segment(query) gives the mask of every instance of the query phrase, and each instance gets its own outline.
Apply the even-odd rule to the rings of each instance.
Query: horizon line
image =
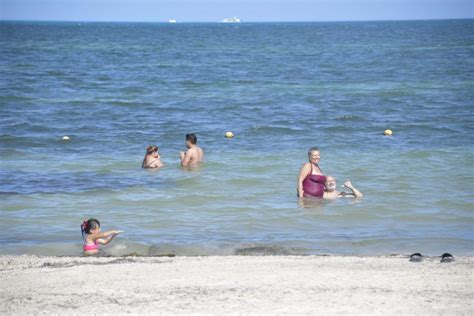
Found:
[[[459,17],[455,18],[426,18],[404,19],[403,18],[397,19],[372,19],[336,20],[283,20],[267,21],[245,20],[239,22],[227,23],[220,21],[182,21],[176,20],[176,23],[170,23],[169,20],[146,21],[130,20],[64,20],[30,19],[0,19],[0,23],[3,22],[47,22],[70,23],[152,23],[175,24],[198,23],[238,24],[247,23],[317,23],[340,22],[378,22],[419,21],[438,21],[461,20],[474,20],[474,17]]]

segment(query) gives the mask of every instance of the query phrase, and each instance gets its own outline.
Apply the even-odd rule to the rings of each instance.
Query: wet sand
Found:
[[[133,257],[113,258],[2,256],[0,260],[0,315],[24,314],[147,313],[160,314],[196,313],[215,314],[231,313],[254,314],[284,313],[403,314],[458,314],[472,315],[474,311],[474,290],[473,275],[474,257],[462,257],[451,263],[440,263],[438,258],[428,258],[418,263],[409,262],[406,257],[276,256],[258,257],[211,257],[139,258]]]

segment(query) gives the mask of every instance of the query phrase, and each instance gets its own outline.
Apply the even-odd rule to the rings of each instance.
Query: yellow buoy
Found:
[[[392,130],[388,129],[384,131],[384,135],[387,136],[391,136],[393,134]]]
[[[63,138],[61,139],[65,140],[69,140],[70,139],[69,136],[63,136]]]
[[[234,134],[233,133],[229,131],[230,132],[226,132],[225,135],[226,138],[233,138],[234,136]]]

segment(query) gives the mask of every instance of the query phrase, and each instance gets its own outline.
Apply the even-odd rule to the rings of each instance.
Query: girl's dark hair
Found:
[[[81,231],[83,238],[84,236],[84,234],[90,234],[91,230],[96,229],[94,228],[100,227],[100,221],[94,218],[89,218],[91,219],[85,220],[81,225]]]
[[[158,147],[155,145],[150,145],[152,146],[147,146],[146,151],[146,153],[142,163],[142,168],[146,168],[146,162],[147,156],[153,153],[158,151]]]

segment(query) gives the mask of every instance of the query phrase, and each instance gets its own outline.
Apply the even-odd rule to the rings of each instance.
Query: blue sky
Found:
[[[371,20],[439,19],[454,18],[474,18],[474,0],[0,0],[0,20],[47,20],[80,21],[165,21],[172,19],[185,22],[196,21],[213,22],[228,17],[236,16],[245,21],[326,21]]]

